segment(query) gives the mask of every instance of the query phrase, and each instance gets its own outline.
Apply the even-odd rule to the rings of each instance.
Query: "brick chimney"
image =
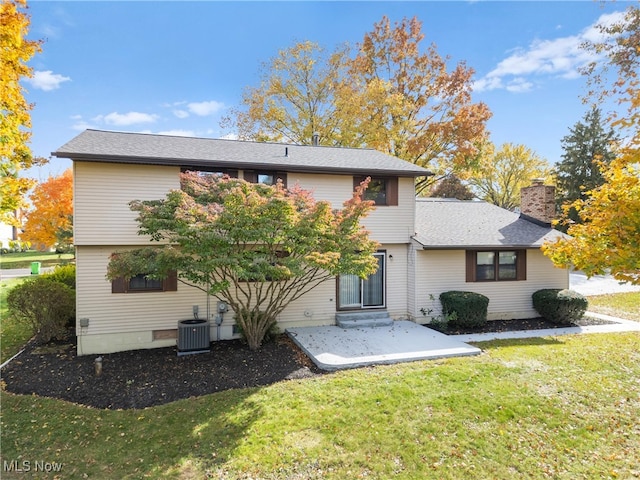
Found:
[[[542,226],[550,227],[555,215],[555,187],[544,185],[544,180],[538,177],[532,181],[532,185],[521,189],[521,217],[527,220]]]

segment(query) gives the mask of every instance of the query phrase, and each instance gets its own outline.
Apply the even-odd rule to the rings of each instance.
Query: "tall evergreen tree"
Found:
[[[587,198],[589,192],[604,183],[603,171],[602,166],[607,166],[615,157],[615,146],[617,138],[612,128],[606,129],[599,108],[593,107],[585,116],[583,120],[576,123],[574,127],[569,129],[571,133],[561,139],[564,152],[562,159],[556,166],[557,188],[556,202],[559,209],[566,207],[565,223],[557,227],[566,231],[569,223],[580,223],[580,218],[575,208],[568,206],[579,199],[583,200]]]

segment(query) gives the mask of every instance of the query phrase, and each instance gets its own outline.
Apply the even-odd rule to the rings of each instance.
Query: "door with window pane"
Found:
[[[365,279],[361,279],[355,275],[341,275],[339,279],[338,300],[338,305],[339,309],[353,309],[380,308],[385,306],[385,254],[381,252],[374,254],[378,264],[378,268],[376,272]]]

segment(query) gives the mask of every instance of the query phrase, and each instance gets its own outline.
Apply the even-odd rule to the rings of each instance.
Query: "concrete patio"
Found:
[[[292,339],[313,361],[322,370],[335,370],[360,367],[369,365],[386,364],[457,356],[480,355],[481,350],[443,334],[409,321],[396,321],[390,326],[355,328],[345,329],[335,326],[289,328],[285,331]]]
[[[609,316],[588,312],[587,315],[616,323],[590,326],[461,335],[448,336],[439,332],[409,321],[394,321],[391,326],[354,328],[343,328],[332,326],[289,328],[285,331],[289,336],[311,359],[321,369],[331,371],[372,365],[397,363],[460,356],[478,355],[483,351],[466,343],[515,338],[526,338],[583,334],[640,331],[640,323]]]

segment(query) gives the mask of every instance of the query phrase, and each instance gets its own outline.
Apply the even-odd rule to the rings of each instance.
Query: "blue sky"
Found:
[[[281,50],[303,40],[312,40],[330,50],[345,42],[356,44],[385,14],[393,21],[416,16],[423,22],[424,48],[434,42],[440,55],[450,57],[451,67],[462,60],[476,71],[474,101],[484,101],[494,113],[488,127],[495,145],[507,142],[525,145],[552,163],[558,161],[562,152],[560,141],[588,109],[580,100],[586,89],[577,68],[588,59],[578,45],[595,34],[594,24],[613,19],[630,4],[623,2],[605,4],[597,1],[467,2],[363,2],[210,2],[151,2],[33,1],[29,3],[31,19],[30,38],[44,39],[43,50],[30,61],[36,75],[25,83],[28,101],[34,103],[31,147],[35,155],[45,157],[86,128],[185,135],[217,138],[230,132],[221,130],[219,120],[230,108],[239,106],[244,86],[258,86],[261,65]],[[70,161],[53,158],[49,165],[27,172],[40,180],[59,174],[71,165]]]

